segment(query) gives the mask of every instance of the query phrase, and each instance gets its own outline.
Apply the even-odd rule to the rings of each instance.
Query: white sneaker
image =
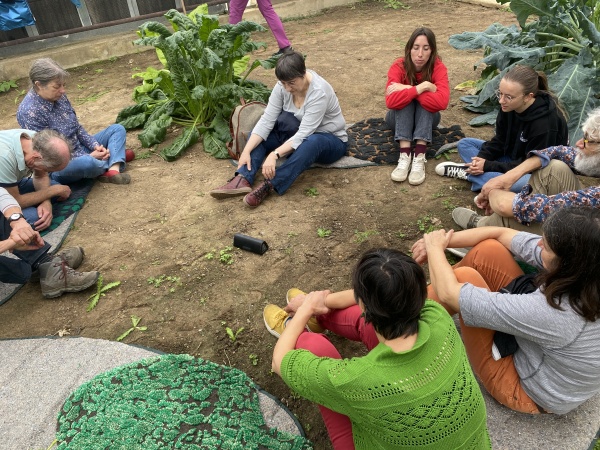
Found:
[[[401,153],[399,159],[398,165],[394,170],[391,175],[391,180],[399,182],[405,181],[408,175],[408,172],[411,165],[411,154]]]
[[[414,185],[418,185],[424,182],[425,178],[425,165],[426,161],[425,154],[421,154],[419,155],[415,155],[413,159],[412,166],[409,177],[408,178],[409,184]]]

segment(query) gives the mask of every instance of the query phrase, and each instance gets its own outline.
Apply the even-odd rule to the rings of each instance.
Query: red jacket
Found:
[[[424,109],[432,113],[444,110],[448,107],[450,96],[449,81],[446,67],[438,57],[434,65],[431,82],[437,86],[437,92],[425,92],[419,95],[417,93],[416,87],[394,92],[390,95],[386,95],[386,105],[388,109],[401,109],[408,105],[412,100],[416,99]],[[386,85],[386,89],[392,83],[410,84],[407,79],[403,64],[405,58],[398,58],[392,65],[388,72],[388,80]],[[421,82],[421,73],[416,73],[417,85]]]

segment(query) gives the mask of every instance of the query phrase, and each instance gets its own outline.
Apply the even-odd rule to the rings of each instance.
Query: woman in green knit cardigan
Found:
[[[335,449],[491,449],[486,423],[486,408],[481,392],[472,372],[463,346],[452,319],[439,304],[426,299],[427,286],[424,271],[413,259],[398,251],[390,249],[373,249],[364,254],[353,272],[353,290],[334,293],[327,291],[312,292],[307,295],[298,290],[285,309],[269,304],[265,309],[264,318],[268,331],[279,337],[273,353],[273,370],[296,392],[319,405],[330,438]],[[349,339],[363,342],[370,352],[365,356],[345,360],[322,333],[308,332],[307,327],[315,331],[326,329]]]

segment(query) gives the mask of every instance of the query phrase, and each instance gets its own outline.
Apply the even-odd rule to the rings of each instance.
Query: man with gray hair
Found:
[[[541,224],[552,211],[559,208],[574,206],[585,206],[600,207],[600,183],[584,188],[576,174],[600,178],[600,108],[591,111],[582,127],[583,137],[576,142],[574,147],[568,146],[557,146],[529,152],[527,159],[511,170],[487,182],[483,187],[480,194],[474,198],[478,207],[485,210],[488,216],[484,217],[467,208],[456,208],[452,213],[454,221],[463,229],[485,226],[501,226],[541,234]],[[533,173],[528,183],[518,195],[508,191],[514,182],[527,173]]]
[[[52,130],[44,130],[37,132],[21,129],[10,130],[0,131],[0,187],[5,188],[8,192],[18,203],[23,210],[22,214],[27,221],[36,231],[41,231],[50,226],[52,219],[52,210],[51,199],[65,200],[71,195],[71,189],[65,185],[51,183],[49,173],[64,169],[70,161],[70,148],[68,143],[62,135]]]

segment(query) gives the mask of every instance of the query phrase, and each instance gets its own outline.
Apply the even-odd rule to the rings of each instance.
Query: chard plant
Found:
[[[143,147],[150,147],[164,141],[170,126],[178,125],[184,129],[172,144],[162,149],[159,154],[167,161],[173,161],[202,137],[204,150],[218,158],[228,158],[226,145],[231,139],[229,129],[229,116],[241,99],[267,101],[271,91],[264,84],[247,78],[252,71],[260,66],[266,69],[273,69],[278,57],[250,62],[249,53],[265,48],[267,44],[251,41],[250,33],[266,29],[260,25],[246,20],[234,25],[226,24],[220,25],[217,15],[208,15],[208,7],[202,4],[187,16],[173,9],[164,14],[172,26],[172,31],[161,23],[152,21],[141,25],[138,32],[140,38],[133,44],[155,47],[163,68],[159,69],[151,68],[132,76],[142,78],[142,84],[134,89],[133,98],[136,104],[122,110],[115,120],[127,129],[144,128],[138,136]]]
[[[581,126],[590,111],[600,105],[600,3],[596,0],[511,0],[510,8],[517,18],[519,26],[506,27],[498,23],[491,24],[484,32],[467,32],[449,37],[449,42],[455,49],[484,49],[484,57],[475,68],[484,63],[485,67],[475,85],[476,95],[462,96],[468,110],[484,114],[473,119],[470,124],[474,126],[495,123],[499,107],[494,95],[504,74],[515,64],[528,65],[547,74],[550,88],[558,97],[567,112],[571,144],[581,137]],[[504,5],[510,0],[495,0]]]

